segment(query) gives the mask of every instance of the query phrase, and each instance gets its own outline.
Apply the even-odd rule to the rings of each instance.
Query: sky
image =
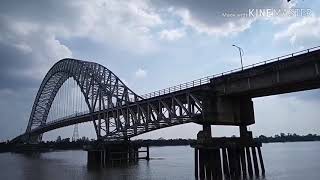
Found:
[[[285,0],[248,0],[244,1],[234,0],[126,0],[88,0],[30,0],[26,1],[2,0],[0,8],[0,130],[0,141],[10,139],[25,131],[36,94],[43,78],[52,65],[60,59],[68,57],[97,62],[111,70],[126,83],[128,87],[140,95],[217,73],[240,67],[239,53],[231,44],[236,44],[244,50],[243,60],[246,65],[320,45],[320,1],[304,0],[293,0],[289,3]],[[302,134],[313,133],[320,134],[319,109],[320,90],[300,92],[253,99],[254,104],[256,124],[249,127],[255,136],[262,134],[270,136],[281,132]],[[194,124],[187,124],[159,130],[142,135],[136,138],[195,138],[201,126]],[[213,126],[212,130],[213,136],[227,136],[238,133],[238,127]],[[59,134],[63,137],[72,137],[73,126],[46,133],[44,137],[54,140]],[[95,137],[92,123],[79,125],[79,136]],[[294,13],[289,13],[288,8],[295,9]],[[267,10],[270,13],[258,14]]]

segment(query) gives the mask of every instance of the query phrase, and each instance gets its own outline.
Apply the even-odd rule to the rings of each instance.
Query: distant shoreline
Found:
[[[83,149],[83,146],[93,144],[97,141],[91,140],[86,139],[88,138],[83,138],[75,142],[70,142],[69,138],[64,139],[60,139],[56,141],[52,141],[42,142],[36,145],[24,145],[25,147],[30,148],[31,152],[35,146],[37,150],[43,151],[60,150],[77,150]],[[320,136],[315,134],[302,135],[292,134],[286,134],[282,133],[278,135],[268,137],[261,134],[259,137],[253,138],[257,141],[264,143],[277,143],[298,142],[307,142],[320,141]],[[194,139],[158,139],[154,140],[148,139],[146,140],[133,140],[133,142],[137,142],[144,146],[152,146],[156,147],[165,146],[188,146],[197,141]],[[0,142],[0,152],[13,152],[18,151],[16,145],[13,145],[8,142]]]
[[[70,142],[69,144],[65,144],[64,146],[52,147],[54,146],[43,146],[35,152],[48,152],[59,151],[78,150],[83,150],[83,145],[75,146],[74,147],[74,143]],[[159,140],[152,140],[155,142],[151,143],[145,144],[145,146],[147,145],[151,147],[159,147],[186,146],[190,146],[192,142],[186,143],[166,143],[160,142],[162,143],[156,142]],[[3,143],[0,143],[0,153],[13,152],[19,152],[20,151],[14,150],[8,145],[7,144],[3,145]],[[319,142],[319,140],[306,140],[304,141],[281,141],[265,142],[261,142],[264,144],[283,143],[305,142]]]

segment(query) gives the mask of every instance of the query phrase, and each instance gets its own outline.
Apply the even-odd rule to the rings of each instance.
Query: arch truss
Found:
[[[112,108],[119,106],[123,106],[142,99],[131,90],[113,73],[108,69],[97,63],[84,61],[73,59],[63,59],[56,63],[49,71],[46,75],[41,84],[35,99],[31,113],[26,131],[26,133],[29,133],[36,129],[46,126],[46,123],[49,112],[54,99],[59,89],[65,81],[71,78],[76,81],[77,85],[79,86],[84,97],[90,113],[94,113],[94,112]],[[101,122],[96,122],[94,118],[92,120],[98,137],[101,136]]]
[[[73,124],[92,121],[94,126],[97,137],[106,139],[111,138],[129,138],[143,133],[162,128],[190,122],[199,121],[202,114],[202,103],[201,99],[202,95],[191,91],[187,91],[177,92],[154,98],[144,99],[137,95],[122,82],[116,75],[106,68],[101,65],[96,63],[72,59],[63,59],[58,62],[49,70],[41,84],[36,97],[25,134],[29,136],[29,141],[40,141],[43,133],[58,128]],[[72,78],[80,88],[82,94],[90,112],[82,113],[75,117],[67,117],[61,120],[52,122],[47,122],[48,114],[59,89],[68,78]]]

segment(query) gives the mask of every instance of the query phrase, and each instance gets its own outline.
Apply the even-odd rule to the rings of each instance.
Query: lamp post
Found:
[[[236,47],[237,48],[238,48],[241,62],[241,70],[243,70],[243,63],[242,56],[244,53],[243,49],[238,46],[233,44],[232,46]]]

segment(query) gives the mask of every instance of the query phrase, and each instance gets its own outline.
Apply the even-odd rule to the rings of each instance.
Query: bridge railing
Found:
[[[34,130],[40,128],[44,126],[51,125],[56,123],[60,123],[64,120],[66,120],[70,118],[81,116],[87,114],[89,114],[89,110],[88,110],[81,112],[77,112],[70,115],[64,117],[58,118],[54,120],[47,122],[41,126],[38,127],[32,130]]]
[[[141,97],[144,99],[151,98],[163,95],[182,90],[202,85],[210,83],[210,79],[223,76],[226,75],[236,72],[242,71],[243,70],[248,69],[261,65],[285,59],[303,54],[311,52],[318,50],[320,50],[320,46],[316,46],[311,48],[299,51],[274,58],[263,61],[249,65],[247,65],[242,68],[238,68],[227,71],[217,74],[209,76],[208,76],[198,79],[184,83],[174,86],[156,91],[142,95]]]

